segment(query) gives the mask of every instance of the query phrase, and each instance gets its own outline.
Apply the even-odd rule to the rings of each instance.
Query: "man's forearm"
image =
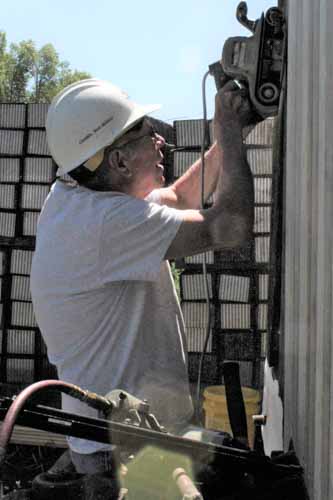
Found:
[[[188,209],[192,208],[193,209],[201,207],[202,173],[201,157],[173,184],[172,188],[175,190],[178,199],[180,208]],[[217,184],[222,167],[222,152],[215,142],[205,154],[205,165],[204,188],[204,200],[206,201],[216,189]]]
[[[218,180],[214,205],[214,209],[220,214],[221,223],[220,230],[233,233],[232,239],[240,238],[241,240],[248,239],[252,233],[254,217],[254,189],[252,173],[246,158],[246,151],[242,141],[235,137],[233,142],[223,144],[223,171],[220,175]],[[233,220],[233,224],[227,221]]]

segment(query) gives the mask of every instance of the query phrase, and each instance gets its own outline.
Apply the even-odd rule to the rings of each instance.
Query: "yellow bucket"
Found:
[[[229,420],[225,390],[225,386],[213,386],[207,387],[204,391],[204,400],[203,407],[205,411],[205,427],[209,429],[221,430],[232,434]],[[247,422],[248,436],[250,447],[253,448],[254,438],[254,425],[252,416],[258,414],[260,410],[260,400],[261,400],[259,391],[246,387],[242,387],[242,391],[245,407]]]

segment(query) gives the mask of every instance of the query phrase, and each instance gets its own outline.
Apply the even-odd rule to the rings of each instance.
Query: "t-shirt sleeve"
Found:
[[[113,205],[104,217],[100,246],[101,279],[104,284],[117,281],[134,280],[156,281],[162,261],[168,248],[175,236],[183,219],[182,211],[165,206],[161,206],[156,203],[150,201],[151,197],[145,200],[141,200],[127,196],[123,196],[118,201],[117,206]]]

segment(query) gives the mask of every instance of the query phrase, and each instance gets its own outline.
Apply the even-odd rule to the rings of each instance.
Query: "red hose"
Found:
[[[92,392],[86,391],[75,385],[63,381],[55,380],[42,380],[44,381],[37,382],[24,389],[15,399],[11,405],[1,426],[0,433],[0,465],[3,458],[4,458],[5,450],[11,437],[16,420],[19,413],[29,398],[35,393],[43,389],[55,388],[71,396],[84,402],[98,410],[110,410],[112,407],[112,403],[107,399]]]

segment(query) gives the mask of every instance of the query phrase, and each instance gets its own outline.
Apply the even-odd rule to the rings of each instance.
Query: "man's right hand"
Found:
[[[215,139],[222,149],[228,148],[231,146],[235,146],[242,141],[242,129],[252,124],[257,123],[260,119],[252,106],[248,96],[248,90],[244,87],[240,88],[235,81],[230,80],[217,92],[215,99],[214,134]]]

